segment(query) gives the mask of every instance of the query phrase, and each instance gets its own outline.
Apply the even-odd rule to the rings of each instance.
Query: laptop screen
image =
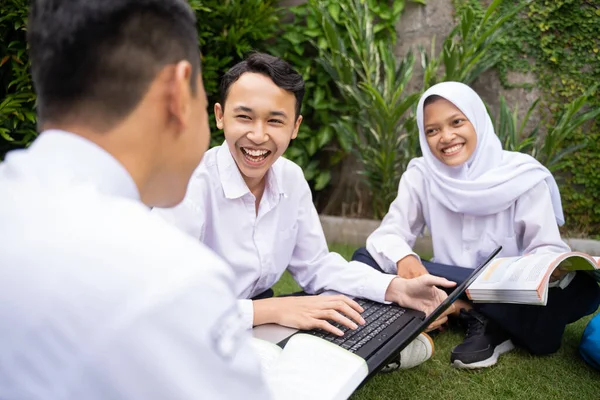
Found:
[[[419,324],[421,329],[418,329],[407,342],[408,343],[434,321],[460,296],[461,296],[472,282],[482,273],[485,268],[496,256],[502,249],[501,245],[489,255],[487,259],[476,268],[473,271],[469,277],[465,281],[458,285],[456,287],[440,305]]]

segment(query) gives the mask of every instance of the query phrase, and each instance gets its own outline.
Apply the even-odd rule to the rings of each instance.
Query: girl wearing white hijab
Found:
[[[358,249],[353,258],[385,271],[409,278],[429,273],[460,282],[499,245],[504,246],[500,256],[516,256],[528,253],[570,251],[569,247],[561,240],[558,225],[565,223],[558,186],[550,172],[530,155],[503,150],[483,101],[469,86],[456,82],[443,82],[428,89],[420,99],[417,110],[417,120],[423,157],[412,160],[400,181],[398,195],[381,225],[367,240],[367,249]],[[600,290],[594,280],[585,274],[565,274],[557,270],[546,307],[502,304],[473,305],[464,300],[455,302],[456,313],[468,326],[466,340],[452,351],[451,361],[454,366],[462,368],[481,368],[496,364],[499,355],[513,349],[513,342],[526,348],[534,354],[553,353],[559,348],[565,326],[596,310],[600,301]],[[412,249],[417,236],[423,233],[425,226],[431,232],[435,262],[421,261]]]

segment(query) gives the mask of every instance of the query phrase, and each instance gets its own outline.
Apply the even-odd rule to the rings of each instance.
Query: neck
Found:
[[[44,130],[55,129],[66,131],[80,136],[102,148],[119,162],[126,170],[133,180],[138,190],[142,203],[147,196],[148,188],[150,184],[152,171],[151,158],[141,149],[148,148],[148,145],[139,141],[137,132],[145,130],[137,128],[133,130],[125,123],[110,130],[101,132],[84,125],[68,124],[48,124],[43,127]],[[135,132],[132,136],[131,132]]]
[[[265,178],[264,176],[260,178],[251,178],[244,176],[244,180],[247,186],[257,199],[262,195],[265,189]]]

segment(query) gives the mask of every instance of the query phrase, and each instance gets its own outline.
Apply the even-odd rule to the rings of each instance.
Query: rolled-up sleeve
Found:
[[[408,255],[418,256],[412,249],[418,235],[422,234],[425,224],[421,204],[418,194],[419,188],[424,185],[420,171],[415,168],[405,172],[400,180],[397,198],[392,203],[388,212],[383,219],[381,225],[367,238],[367,250],[383,270],[389,273],[397,274],[397,262]]]
[[[395,276],[382,273],[360,262],[348,262],[340,254],[329,252],[325,236],[316,210],[312,202],[312,197],[308,184],[304,180],[300,202],[300,210],[298,218],[298,230],[296,243],[288,269],[301,287],[308,293],[315,294],[323,291],[330,290],[352,296],[367,298],[376,301],[383,302],[386,291],[391,281]]]

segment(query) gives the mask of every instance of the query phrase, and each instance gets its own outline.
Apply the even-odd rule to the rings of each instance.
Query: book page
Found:
[[[256,355],[258,355],[261,368],[262,372],[265,377],[270,373],[276,364],[279,357],[282,351],[280,347],[273,343],[261,339],[255,338],[251,338],[250,343]]]
[[[368,376],[368,368],[364,359],[332,343],[308,334],[296,334],[289,340],[278,359],[276,365],[266,377],[275,399],[319,399],[328,400],[347,399],[359,385]]]
[[[558,254],[540,254],[520,257],[516,257],[498,258],[491,262],[482,274],[470,285],[469,290],[479,290],[483,289],[490,290],[496,289],[523,290],[536,290],[546,275],[550,266],[557,258]]]

